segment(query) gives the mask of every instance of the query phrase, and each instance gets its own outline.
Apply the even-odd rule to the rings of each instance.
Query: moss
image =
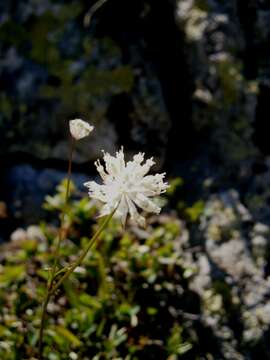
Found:
[[[243,81],[243,78],[241,72],[241,68],[240,63],[233,63],[229,60],[224,60],[226,61],[221,61],[217,63],[216,67],[219,81],[220,81],[220,86],[223,94],[222,101],[222,105],[228,107],[236,103],[240,95],[239,90]]]

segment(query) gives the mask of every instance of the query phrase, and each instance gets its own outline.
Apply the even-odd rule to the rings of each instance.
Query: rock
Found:
[[[192,102],[192,112],[191,116],[194,128],[199,132],[207,129],[209,143],[205,151],[211,156],[219,157],[223,166],[227,166],[227,174],[236,166],[248,167],[248,160],[251,154],[255,155],[256,151],[251,138],[253,130],[257,100],[256,92],[249,82],[242,74],[243,61],[238,54],[247,47],[239,19],[235,1],[228,1],[223,4],[216,0],[197,1],[191,0],[177,1],[176,14],[176,19],[179,29],[184,33],[184,43],[189,71],[194,87]]]
[[[255,224],[253,230],[254,234],[266,235],[269,234],[270,230],[270,227],[267,225],[259,222]]]
[[[7,195],[7,201],[10,211],[14,214],[17,219],[22,219],[27,226],[37,222],[46,215],[42,207],[46,195],[55,193],[56,187],[67,175],[66,172],[53,169],[38,169],[26,164],[22,164],[17,166],[11,167],[6,175],[5,186],[12,188],[12,193]],[[80,190],[84,191],[85,195],[87,193],[83,186],[83,183],[90,179],[84,174],[77,173],[72,176],[72,180]],[[31,232],[31,228],[27,230]]]
[[[138,34],[138,41],[131,43],[127,38],[127,44],[123,44],[122,35],[126,30],[122,28],[110,35],[99,36],[99,32],[106,32],[107,25],[100,21],[91,23],[91,35],[81,19],[89,9],[87,4],[79,2],[67,4],[55,4],[51,1],[41,1],[39,6],[29,0],[25,0],[23,5],[13,13],[8,7],[3,7],[0,26],[1,37],[0,82],[5,84],[0,100],[2,111],[0,115],[0,137],[1,151],[6,155],[21,153],[33,156],[37,159],[67,159],[69,139],[67,120],[77,117],[85,119],[95,126],[95,130],[89,139],[79,142],[75,153],[74,162],[83,163],[98,158],[101,150],[113,152],[120,146],[128,144],[131,151],[142,149],[156,156],[160,162],[164,159],[170,121],[165,105],[158,75],[151,63],[144,55],[144,36]],[[127,9],[131,24],[137,22],[131,5]],[[18,35],[16,39],[8,35],[13,32]],[[121,12],[116,11],[121,22]],[[127,36],[132,36],[127,29]]]
[[[239,351],[239,345],[246,347],[252,343],[255,349],[262,340],[270,325],[269,307],[270,282],[264,271],[268,262],[268,244],[269,226],[255,219],[251,213],[240,199],[239,192],[234,189],[213,194],[207,202],[200,220],[201,240],[203,251],[198,250],[196,256],[196,266],[197,270],[193,275],[191,282],[191,289],[200,294],[202,301],[203,322],[212,329],[219,340],[224,358],[229,359],[244,359],[247,357],[241,357]],[[233,329],[237,329],[237,337],[235,334]]]
[[[223,271],[228,274],[236,281],[238,281],[242,278],[253,275],[257,274],[258,272],[252,260],[249,256],[243,239],[232,239],[217,247],[208,247],[208,252],[211,258],[219,267]]]
[[[198,272],[196,276],[194,278],[191,284],[191,289],[193,290],[202,296],[206,288],[209,288],[211,283],[211,276],[210,271],[211,269],[210,264],[208,258],[204,254],[200,254],[198,260],[197,259],[198,267]]]

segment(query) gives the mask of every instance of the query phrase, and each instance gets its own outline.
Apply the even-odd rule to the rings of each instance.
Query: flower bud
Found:
[[[88,123],[80,119],[75,119],[69,121],[70,132],[73,138],[77,140],[79,140],[87,136],[93,131],[94,127],[95,126],[92,126]]]

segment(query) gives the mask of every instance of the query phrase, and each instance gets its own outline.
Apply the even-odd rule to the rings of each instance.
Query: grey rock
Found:
[[[57,185],[66,177],[66,172],[62,172],[54,169],[48,169],[38,170],[29,165],[19,165],[11,168],[7,175],[6,181],[13,190],[10,196],[8,203],[10,209],[17,219],[23,219],[28,226],[39,221],[39,219],[45,216],[44,210],[41,209],[46,195],[54,193]],[[90,179],[85,174],[76,174],[72,176],[72,180],[80,190],[86,192],[83,186],[83,183]]]

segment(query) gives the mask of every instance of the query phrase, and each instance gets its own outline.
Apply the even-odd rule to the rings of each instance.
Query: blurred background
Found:
[[[51,261],[49,249],[55,235],[59,210],[63,207],[63,180],[66,175],[69,142],[68,119],[81,118],[95,125],[95,131],[76,146],[73,169],[73,198],[69,213],[69,233],[63,256],[69,257],[80,248],[91,227],[95,228],[95,205],[87,200],[83,182],[96,177],[94,161],[101,156],[101,148],[113,154],[122,144],[129,157],[140,150],[156,159],[155,171],[166,171],[171,187],[164,199],[164,210],[160,216],[150,217],[147,229],[143,231],[132,226],[124,230],[114,223],[103,237],[99,248],[90,256],[81,272],[77,274],[49,310],[55,316],[48,326],[45,351],[48,359],[206,359],[270,359],[270,277],[270,189],[270,146],[268,130],[268,106],[270,98],[270,3],[264,0],[90,0],[9,0],[0,2],[0,239],[1,246],[0,257],[0,355],[3,360],[34,359],[39,306],[44,292],[46,275],[43,268]]]

